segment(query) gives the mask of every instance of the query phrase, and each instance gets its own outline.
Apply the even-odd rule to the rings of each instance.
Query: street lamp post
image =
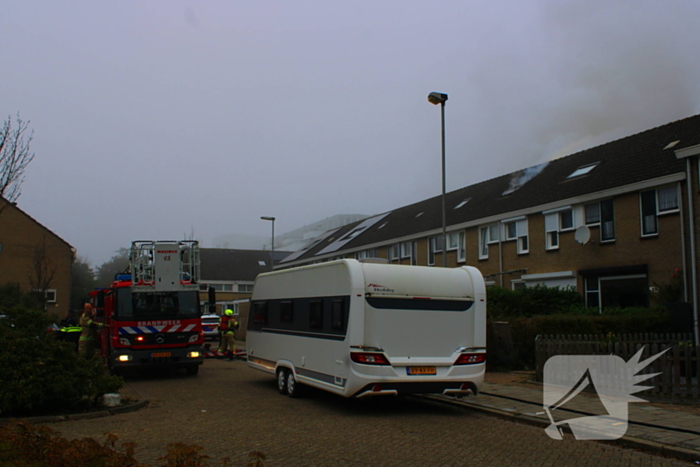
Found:
[[[275,217],[263,216],[262,215],[261,220],[264,220],[271,221],[272,225],[271,247],[271,270],[273,270],[274,264],[274,227]]]
[[[445,198],[446,186],[445,157],[445,104],[448,99],[448,95],[443,93],[431,92],[428,97],[429,102],[435,105],[441,104],[441,123],[442,159],[442,239],[443,243],[442,248],[442,266],[446,267],[447,263],[446,259],[447,255],[446,214],[446,202]]]

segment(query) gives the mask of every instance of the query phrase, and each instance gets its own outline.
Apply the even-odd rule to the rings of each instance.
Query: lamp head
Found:
[[[275,221],[275,217],[263,216],[261,218],[262,220]]]
[[[443,106],[448,99],[448,95],[447,94],[435,92],[431,92],[428,97],[428,101],[434,105],[443,104]]]

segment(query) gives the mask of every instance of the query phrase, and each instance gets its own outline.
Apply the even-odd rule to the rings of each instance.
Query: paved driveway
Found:
[[[197,376],[175,375],[136,375],[126,378],[130,387],[151,402],[150,406],[137,412],[96,419],[70,421],[52,424],[51,428],[70,438],[90,436],[101,440],[104,433],[115,433],[121,441],[136,441],[138,460],[156,465],[167,444],[173,442],[185,442],[202,446],[214,465],[223,457],[228,456],[238,465],[246,465],[250,450],[260,450],[267,455],[266,466],[586,466],[596,465],[641,467],[688,464],[602,443],[568,440],[552,441],[540,428],[519,424],[485,415],[467,409],[414,398],[379,398],[364,400],[348,400],[312,389],[302,399],[291,399],[277,393],[274,377],[249,369],[243,361],[207,360]]]

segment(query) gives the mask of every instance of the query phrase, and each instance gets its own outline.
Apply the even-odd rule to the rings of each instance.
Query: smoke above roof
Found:
[[[509,195],[516,191],[542,172],[549,162],[545,162],[525,169],[523,169],[511,174],[510,187],[501,194],[504,196]]]

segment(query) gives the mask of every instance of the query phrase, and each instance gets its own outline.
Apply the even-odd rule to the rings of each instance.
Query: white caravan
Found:
[[[252,295],[247,335],[247,357],[249,366],[276,375],[279,391],[293,397],[298,395],[300,384],[316,387],[346,397],[427,393],[461,395],[478,393],[484,377],[486,356],[486,292],[483,277],[475,267],[463,267],[454,269],[360,262],[352,258],[262,274],[257,277]]]

